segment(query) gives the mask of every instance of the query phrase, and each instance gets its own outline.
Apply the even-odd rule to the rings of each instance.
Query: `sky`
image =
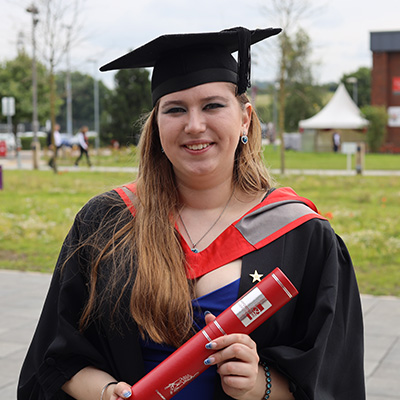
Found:
[[[114,74],[110,72],[97,72],[100,66],[163,34],[192,32],[217,31],[236,26],[244,26],[250,29],[269,27],[280,27],[279,18],[268,12],[266,8],[272,4],[272,0],[81,0],[80,13],[76,21],[65,20],[67,25],[71,25],[78,40],[71,47],[70,59],[72,69],[93,75],[112,88]],[[297,27],[301,26],[311,38],[313,71],[317,83],[338,82],[343,74],[349,74],[361,67],[372,67],[372,54],[370,50],[370,32],[400,30],[400,0],[367,1],[363,0],[307,0],[313,12],[300,18],[297,22]],[[32,17],[26,10],[32,0],[0,0],[1,19],[0,28],[0,63],[15,58],[17,54],[17,40],[19,32],[23,33],[25,48],[30,55],[32,51],[31,41]],[[277,78],[278,62],[276,48],[276,36],[252,47],[253,66],[252,71],[252,80],[271,81]],[[66,70],[66,57],[58,64],[57,69]],[[67,5],[73,0],[63,0]],[[38,6],[41,0],[33,0]],[[61,24],[60,29],[65,29]]]

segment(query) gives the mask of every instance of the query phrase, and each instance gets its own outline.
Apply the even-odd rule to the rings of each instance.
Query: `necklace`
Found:
[[[232,191],[232,193],[229,198],[225,206],[222,211],[217,218],[210,227],[196,243],[193,242],[180,213],[177,214],[179,214],[179,218],[185,231],[185,232],[191,243],[191,251],[195,253],[199,253],[199,251],[197,248],[197,246],[206,236],[218,222],[224,213],[228,206],[234,193],[234,191]]]

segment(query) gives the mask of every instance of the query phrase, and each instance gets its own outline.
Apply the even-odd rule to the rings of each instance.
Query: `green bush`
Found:
[[[366,136],[367,143],[370,151],[375,153],[378,152],[385,139],[387,131],[386,127],[388,120],[388,115],[385,107],[381,106],[366,106],[362,108],[362,112],[367,120],[369,121],[369,124]]]

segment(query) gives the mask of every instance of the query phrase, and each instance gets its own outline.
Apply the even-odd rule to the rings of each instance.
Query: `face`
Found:
[[[157,118],[161,144],[174,169],[176,179],[184,181],[203,180],[210,182],[214,179],[231,179],[234,165],[234,157],[236,149],[243,131],[247,132],[250,122],[251,106],[248,102],[244,107],[240,105],[234,93],[234,88],[232,84],[221,82],[212,82],[163,96],[160,100]]]

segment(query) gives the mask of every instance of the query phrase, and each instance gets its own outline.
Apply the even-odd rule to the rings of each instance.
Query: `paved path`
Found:
[[[20,367],[35,328],[37,321],[50,281],[51,275],[45,274],[0,270],[0,399],[16,400],[16,388]],[[363,295],[362,299],[365,321],[365,341],[366,345],[365,366],[368,400],[395,400],[400,398],[400,298]],[[358,400],[356,399],[336,399],[340,400]]]

